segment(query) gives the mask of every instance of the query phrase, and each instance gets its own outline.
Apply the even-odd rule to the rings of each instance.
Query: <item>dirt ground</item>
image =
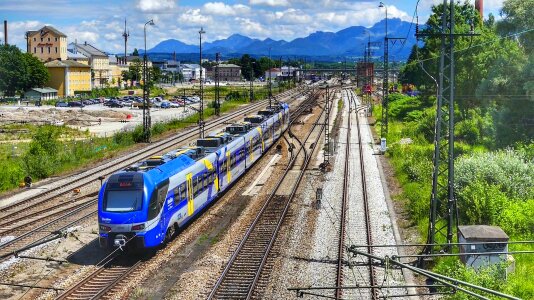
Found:
[[[105,137],[122,130],[130,130],[142,123],[142,110],[135,108],[110,108],[106,107],[101,104],[97,104],[79,108],[59,108],[47,106],[40,107],[24,106],[0,106],[0,126],[4,125],[28,123],[38,125],[48,124],[61,126],[66,125],[72,128],[82,131],[87,131],[93,136]],[[183,118],[195,113],[195,110],[188,108],[178,108],[162,109],[154,108],[150,110],[152,123],[163,122]]]

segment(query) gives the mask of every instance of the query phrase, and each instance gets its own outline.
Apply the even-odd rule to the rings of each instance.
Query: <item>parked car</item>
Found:
[[[159,107],[161,107],[163,109],[171,108],[171,106],[170,102],[166,101],[164,101],[160,103]]]
[[[111,100],[113,101],[109,101],[110,103],[108,106],[111,108],[120,108],[124,107],[123,103],[120,102],[115,100]]]
[[[181,105],[175,102],[169,102],[171,108],[178,108],[184,106],[182,105]]]
[[[55,105],[55,107],[67,107],[69,106],[67,102],[57,102]]]
[[[78,101],[71,101],[73,102],[68,102],[68,106],[71,107],[85,107],[85,106],[82,102]]]
[[[81,102],[85,105],[90,105],[94,104],[93,101],[88,99],[89,100],[82,100]]]

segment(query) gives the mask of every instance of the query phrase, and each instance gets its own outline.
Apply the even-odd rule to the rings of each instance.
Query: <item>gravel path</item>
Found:
[[[345,143],[347,135],[348,107],[348,100],[344,98],[344,103],[339,122],[340,126],[335,146],[336,151],[331,159],[331,171],[323,175],[313,170],[309,172],[303,183],[303,192],[300,199],[295,199],[292,209],[292,223],[272,273],[271,280],[264,299],[296,299],[296,293],[287,291],[289,287],[335,286],[338,233],[343,184],[343,171],[345,159]],[[377,162],[378,156],[373,155],[370,127],[364,115],[352,111],[350,115],[352,128],[351,133],[350,155],[349,198],[346,225],[347,230],[346,245],[359,244],[366,244],[366,230],[365,230],[358,141],[357,137],[356,118],[360,118],[364,161],[366,169],[366,180],[374,244],[396,244],[392,228],[392,223],[388,209]],[[348,265],[368,262],[364,257],[349,257],[345,255],[347,265],[344,270],[344,285],[369,285],[369,272],[366,266],[350,266]],[[402,272],[375,268],[378,285],[393,285],[404,284]],[[370,290],[364,289],[344,290],[343,299],[370,299]],[[324,191],[321,209],[315,209],[315,189],[322,186]],[[406,294],[406,289],[380,289],[379,296]],[[395,249],[377,248],[374,254],[381,256],[397,254]],[[334,121],[338,106],[336,101],[342,97],[339,92],[334,99],[330,125]],[[318,290],[310,292],[322,295],[334,296],[333,290]],[[317,296],[305,295],[303,299],[323,299]],[[315,158],[322,161],[322,151]]]

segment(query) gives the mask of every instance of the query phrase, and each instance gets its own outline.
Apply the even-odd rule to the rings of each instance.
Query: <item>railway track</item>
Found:
[[[62,293],[57,299],[60,300],[75,300],[106,299],[105,295],[118,283],[137,270],[142,263],[141,259],[129,266],[112,263],[117,259],[114,257],[108,261],[108,262],[91,273],[86,278]]]
[[[360,129],[360,122],[358,114],[360,110],[364,108],[363,106],[358,106],[353,92],[347,89],[346,94],[349,101],[349,114],[347,124],[347,143],[345,171],[351,173],[348,165],[351,131],[350,103],[353,102],[356,122],[357,138],[361,184],[361,189],[363,205],[365,234],[366,244],[371,246],[373,243],[373,238],[370,213],[367,186],[367,180],[366,176],[362,137]],[[371,259],[368,259],[366,263],[368,271],[370,291],[370,297],[374,300],[379,299],[378,290],[374,287],[378,286],[376,273],[373,265]],[[338,289],[336,292],[336,297],[340,299],[343,289]],[[372,254],[372,247],[367,247],[368,253]],[[348,178],[347,173],[345,173],[345,184],[347,184]],[[337,282],[338,286],[342,286],[342,282]],[[339,251],[345,251],[345,246],[342,246],[343,250]],[[348,196],[344,192],[344,198]],[[348,194],[348,189],[344,189]],[[344,240],[344,236],[339,238]],[[338,269],[340,266],[338,263]]]
[[[350,98],[349,101],[349,116],[347,119],[347,131],[345,145],[345,154],[343,182],[342,197],[340,216],[339,236],[338,245],[338,256],[336,266],[336,287],[340,287],[343,286],[343,281],[344,275],[343,270],[345,259],[345,247],[346,225],[346,213],[348,209],[349,188],[350,164],[350,138],[351,130],[350,113],[351,109]],[[340,299],[343,293],[343,289],[335,289],[336,299]]]
[[[77,224],[96,214],[97,201],[96,197],[90,200],[65,206],[72,202],[77,202],[87,196],[80,196],[73,199],[59,199],[60,196],[70,192],[70,190],[57,195],[49,195],[32,203],[32,199],[27,199],[17,204],[0,210],[1,225],[0,230],[0,236],[5,236],[10,234],[12,239],[0,244],[0,261],[38,244],[58,237],[69,228],[65,224],[72,226]],[[141,152],[141,157],[134,158],[136,162],[145,157],[149,157],[166,149],[177,145],[193,137],[197,134],[196,128],[180,134],[176,137],[158,143],[157,147],[150,146],[149,154]],[[267,104],[269,100],[265,100],[215,120],[206,126],[206,130],[214,129],[218,126],[243,115],[258,110]],[[127,160],[123,159],[113,165],[115,169],[104,171],[108,174],[130,164],[133,157]],[[299,96],[304,93],[294,91],[284,96],[291,97]],[[91,172],[87,178],[100,175],[96,172]]]
[[[272,192],[250,226],[225,267],[210,293],[207,299],[250,299],[257,296],[260,277],[284,219],[287,213],[291,201],[294,197],[320,138],[324,128],[324,124],[320,125],[320,130],[308,153],[305,148],[306,143],[318,125],[317,121],[302,142],[299,141],[300,146],[298,151],[292,158]],[[277,195],[276,193],[289,172],[293,167],[301,152],[304,154],[304,163],[289,195],[285,196]],[[324,109],[318,119],[324,114]],[[288,130],[291,134],[291,124]]]

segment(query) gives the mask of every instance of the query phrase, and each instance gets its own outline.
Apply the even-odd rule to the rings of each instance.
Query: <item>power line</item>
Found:
[[[494,43],[501,40],[522,35],[523,34],[534,31],[534,28],[530,28],[522,31],[511,34],[504,36],[499,37],[494,40],[489,41],[478,44],[473,45],[466,48],[453,51],[454,54],[461,52],[466,51],[470,49]],[[428,58],[415,60],[411,62],[406,64],[405,66],[414,65],[418,63],[420,63],[432,60],[437,59],[440,57],[435,55],[433,56]]]

